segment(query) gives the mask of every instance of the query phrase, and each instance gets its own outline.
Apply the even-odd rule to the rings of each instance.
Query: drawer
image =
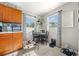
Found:
[[[13,39],[15,39],[20,38],[18,39],[22,38],[22,33],[13,33],[12,37],[13,35]]]
[[[0,34],[0,38],[6,38],[4,37],[8,38],[11,38],[12,37],[12,33],[3,33],[5,34]]]

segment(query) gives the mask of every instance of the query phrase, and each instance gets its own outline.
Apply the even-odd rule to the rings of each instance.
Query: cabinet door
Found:
[[[12,14],[12,9],[8,7],[4,6],[3,9],[3,22],[12,22],[13,18],[12,20],[13,14],[12,16],[13,12]]]
[[[13,8],[2,5],[0,5],[0,22],[1,20],[4,22],[10,22],[21,23],[21,19],[22,19],[21,16],[22,18],[22,14],[21,11]],[[2,19],[3,19],[4,20],[2,20]]]
[[[13,20],[15,20],[13,22],[17,23],[21,23],[22,21],[21,22],[22,18],[22,14],[20,10],[14,10]]]
[[[0,21],[2,21],[2,13],[3,7],[0,3]]]
[[[21,11],[10,7],[5,6],[1,4],[0,5],[0,21],[6,22],[10,22],[21,23],[22,15]],[[2,21],[2,19],[3,19],[3,20]]]
[[[13,33],[13,44],[14,48],[12,49],[16,50],[22,48],[22,33],[20,32],[18,33]]]
[[[17,10],[16,13],[16,19],[18,23],[21,23],[22,21],[22,15],[21,11]]]
[[[10,33],[11,34],[7,33],[9,34],[0,34],[0,55],[4,55],[12,51],[12,46],[13,48],[12,43],[12,34]]]

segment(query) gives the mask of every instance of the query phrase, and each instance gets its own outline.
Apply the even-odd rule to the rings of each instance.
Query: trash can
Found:
[[[51,42],[49,45],[51,47],[55,47],[56,45],[56,39],[53,39],[52,37]]]

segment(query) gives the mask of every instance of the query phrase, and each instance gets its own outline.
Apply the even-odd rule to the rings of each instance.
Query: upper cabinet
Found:
[[[13,19],[12,14],[12,9],[5,6],[1,9],[3,9],[2,14],[3,12],[3,17],[2,21],[5,22],[12,22],[13,21],[12,17]]]
[[[0,23],[2,20],[2,10],[3,6],[1,4],[0,6]]]
[[[21,23],[22,21],[21,22],[22,16],[22,12],[19,10],[15,10],[17,9],[13,10],[13,14],[14,12],[13,17],[13,22],[17,23]]]
[[[22,18],[22,12],[21,11],[14,8],[8,7],[0,4],[0,10],[1,8],[0,13],[0,21],[7,22],[8,22],[21,23],[21,18],[22,20],[21,16]]]

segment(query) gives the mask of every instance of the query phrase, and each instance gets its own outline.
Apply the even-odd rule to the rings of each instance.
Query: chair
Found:
[[[41,43],[43,43],[44,45],[45,41],[47,46],[48,38],[48,31],[46,31],[46,32],[43,36],[41,33]]]
[[[36,39],[39,40],[40,39],[40,35],[37,33],[33,31],[32,33],[33,37],[33,41],[36,41]]]
[[[33,31],[32,33],[33,37],[33,40],[37,45],[40,41],[40,35],[37,33]]]

